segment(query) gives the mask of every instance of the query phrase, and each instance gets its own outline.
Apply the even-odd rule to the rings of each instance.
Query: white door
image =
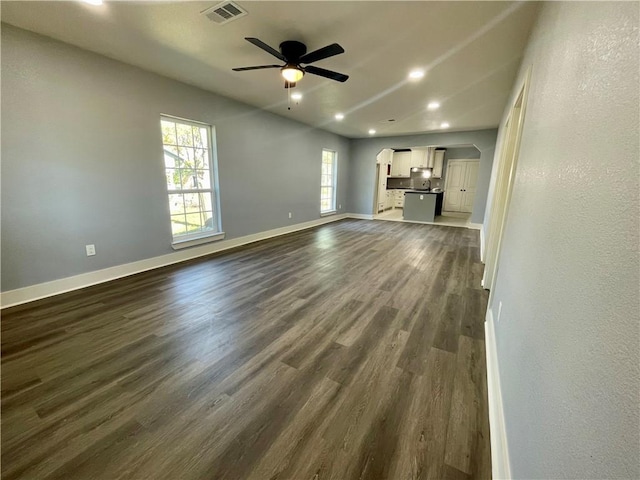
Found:
[[[445,181],[444,210],[446,211],[471,213],[475,196],[479,161],[450,160],[448,163],[447,174]]]
[[[471,213],[476,192],[476,187],[479,164],[479,162],[466,162],[465,177],[463,187],[462,204],[461,211]]]
[[[449,161],[447,171],[444,198],[444,211],[461,211],[463,201],[462,196],[466,170],[466,162],[459,162]]]

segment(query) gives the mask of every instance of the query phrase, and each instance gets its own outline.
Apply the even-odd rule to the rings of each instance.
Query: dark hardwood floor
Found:
[[[491,478],[483,322],[488,295],[479,287],[483,268],[479,259],[478,232],[469,229],[379,221],[345,220],[211,256],[2,311],[2,479],[291,479],[300,480]]]

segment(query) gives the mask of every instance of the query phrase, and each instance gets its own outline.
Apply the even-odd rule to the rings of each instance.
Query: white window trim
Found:
[[[225,240],[225,232],[217,232],[215,233],[204,233],[198,237],[194,236],[190,238],[179,239],[172,242],[172,247],[174,250],[178,250],[211,242],[216,241]]]
[[[328,210],[324,210],[320,209],[320,217],[329,216],[337,213],[336,207],[337,203],[337,172],[338,156],[338,152],[327,148],[322,148],[323,155],[325,151],[333,153],[333,166],[332,179],[333,183],[332,187],[333,195],[333,204],[332,208]],[[321,182],[321,190],[322,188],[322,180]]]
[[[208,232],[200,232],[193,234],[175,237],[171,234],[172,239],[171,244],[172,249],[177,250],[186,248],[211,242],[223,240],[225,237],[225,233],[222,228],[219,192],[219,183],[217,151],[217,147],[215,131],[215,126],[205,123],[166,114],[160,114],[160,122],[164,119],[197,127],[206,127],[207,131],[209,148],[210,174],[212,178],[210,180],[212,200],[212,206],[214,209],[217,230]],[[173,193],[191,193],[203,190],[169,190],[165,182],[167,196]],[[163,168],[166,168],[163,153]],[[164,142],[161,143],[164,151]]]

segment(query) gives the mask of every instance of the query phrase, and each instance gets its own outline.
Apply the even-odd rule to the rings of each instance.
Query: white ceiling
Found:
[[[2,1],[1,12],[3,21],[143,68],[348,137],[365,137],[371,127],[380,135],[399,135],[439,130],[441,122],[449,122],[451,131],[496,127],[500,121],[536,11],[535,3],[509,2],[437,2],[361,1],[301,2],[237,1],[250,14],[224,25],[217,25],[199,13],[219,2],[113,2],[107,1],[98,7],[79,2],[60,2]],[[309,52],[336,41],[347,51],[343,54],[313,64],[351,76],[345,84],[307,74],[294,89],[304,95],[300,103],[287,110],[287,96],[278,69],[234,72],[232,67],[281,63],[276,59],[243,39],[248,36],[256,37],[276,48],[285,39],[305,42]],[[425,69],[426,76],[418,81],[407,81],[407,74],[414,68]],[[438,101],[442,106],[436,111],[426,111],[428,101]],[[346,115],[340,123],[333,118],[338,111]]]

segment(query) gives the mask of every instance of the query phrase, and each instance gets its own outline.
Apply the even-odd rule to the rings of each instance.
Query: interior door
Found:
[[[471,213],[476,193],[476,188],[479,165],[479,162],[466,162],[466,166],[463,186],[461,211]]]
[[[386,192],[387,174],[386,176],[387,170],[387,164],[380,164],[378,171],[378,204],[385,204],[386,200]]]
[[[466,162],[449,161],[447,171],[444,199],[444,211],[461,211],[463,199],[463,192],[466,170]]]

